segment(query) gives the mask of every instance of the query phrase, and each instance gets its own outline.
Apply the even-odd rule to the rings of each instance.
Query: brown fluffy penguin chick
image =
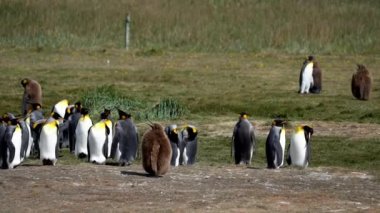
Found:
[[[27,78],[26,78],[21,81],[21,85],[23,86],[24,90],[24,92],[22,100],[22,114],[25,115],[31,110],[33,109],[32,104],[40,104],[38,105],[42,106],[42,90],[40,85],[37,81]]]
[[[371,83],[372,81],[369,72],[364,65],[358,64],[357,67],[357,72],[353,74],[351,84],[351,88],[353,96],[360,100],[369,100],[370,95],[371,91]]]
[[[169,171],[170,167],[170,163],[172,152],[170,142],[164,131],[164,128],[160,124],[154,123],[151,127],[151,129],[146,132],[143,136],[142,143],[142,153],[143,167],[145,171],[151,175],[157,176],[161,176],[165,174]]]

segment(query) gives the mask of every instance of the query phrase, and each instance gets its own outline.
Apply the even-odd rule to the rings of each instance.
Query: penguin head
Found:
[[[298,125],[295,130],[295,132],[296,134],[304,131],[304,130],[302,125]]]
[[[100,118],[103,120],[104,119],[109,119],[111,114],[111,110],[109,109],[104,108],[104,111],[100,114]]]
[[[21,85],[25,88],[28,83],[29,83],[30,79],[26,78],[22,80],[21,81]]]
[[[311,55],[307,57],[307,59],[310,63],[311,62],[315,60],[315,57],[312,55]]]
[[[183,128],[182,132],[183,138],[187,138],[187,140],[191,141],[195,139],[198,133],[197,129],[193,126],[191,125],[187,125]]]
[[[65,99],[63,100],[62,100],[56,104],[54,106],[52,112],[59,114],[60,117],[63,118],[65,117],[67,106],[68,108],[68,101],[69,100]]]
[[[310,136],[313,135],[313,128],[310,127],[306,125],[302,127],[304,128],[303,129],[305,133],[306,134],[310,134]]]
[[[31,106],[32,104],[32,108],[33,112],[35,110],[40,110],[42,107],[40,103],[32,103]]]
[[[74,112],[74,105],[69,105],[66,109],[64,119],[67,120],[71,114],[72,115]]]
[[[125,112],[120,109],[117,109],[118,111],[119,116],[119,120],[127,120],[125,119],[131,118],[131,114]]]
[[[79,101],[74,104],[74,108],[75,112],[81,112],[82,105],[80,101]]]
[[[170,140],[171,141],[177,143],[179,142],[178,133],[177,125],[176,124],[172,124],[168,126],[165,129],[165,131]]]
[[[164,128],[158,123],[151,123],[153,124],[148,124],[151,128],[153,131],[164,131]]]
[[[10,125],[17,125],[18,121],[18,119],[13,115],[15,114],[10,113],[6,113],[2,116],[2,120],[5,124]]]
[[[81,108],[80,111],[81,115],[83,115],[84,116],[89,114],[89,110],[86,108]]]
[[[273,120],[272,125],[273,126],[283,127],[287,122],[284,120],[280,118],[277,118]]]
[[[60,114],[56,112],[52,112],[51,115],[51,117],[55,119],[56,120],[61,119],[62,118]]]
[[[7,124],[9,121],[9,117],[7,113],[5,113],[4,115],[3,113],[2,120],[3,122]]]
[[[240,119],[247,119],[250,115],[249,114],[245,112],[241,112],[240,115]]]

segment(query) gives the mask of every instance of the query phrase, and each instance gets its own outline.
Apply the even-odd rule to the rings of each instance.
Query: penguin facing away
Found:
[[[180,153],[179,136],[177,126],[176,124],[171,124],[165,128],[165,132],[170,142],[172,151],[171,162],[170,161],[171,166],[179,166]]]
[[[32,104],[33,109],[32,110],[30,113],[30,127],[33,140],[33,144],[31,152],[33,152],[33,154],[37,154],[39,157],[39,141],[42,125],[37,125],[45,121],[43,112],[40,104]]]
[[[319,68],[319,63],[313,57],[313,73],[312,71],[313,84],[309,91],[311,92],[309,93],[319,94],[321,92],[322,88],[322,71],[320,67]]]
[[[7,115],[3,115],[5,116],[0,117],[0,168],[4,168],[4,169],[8,166],[6,165],[7,159],[6,161],[7,156],[7,152],[6,148],[7,148],[4,140],[5,132],[6,132],[7,122],[8,122],[5,117],[7,117]]]
[[[71,115],[69,116],[68,121],[68,132],[69,144],[69,148],[70,152],[74,152],[75,151],[76,133],[77,123],[78,125],[79,120],[82,116],[83,114],[81,113],[82,107],[82,106],[81,102],[76,102],[74,105],[73,111]]]
[[[146,172],[151,175],[156,176],[161,176],[165,174],[169,171],[170,167],[170,162],[172,153],[171,146],[169,140],[164,131],[164,129],[159,123],[155,123],[151,125],[151,129],[145,132],[143,136],[142,143],[142,157],[143,167]]]
[[[288,151],[287,164],[292,165],[304,168],[308,167],[311,157],[311,137],[313,133],[313,128],[312,128],[308,126],[297,126],[295,131],[292,135],[290,143],[288,147]]]
[[[351,90],[354,97],[360,100],[369,100],[370,96],[371,90],[372,81],[369,72],[364,65],[358,64],[357,71],[352,77],[351,86]]]
[[[108,137],[110,133],[110,129],[109,128],[104,120],[102,120],[92,126],[89,130],[88,137],[88,161],[96,164],[104,164],[108,155]]]
[[[25,152],[25,157],[28,158],[29,158],[34,144],[33,143],[32,131],[31,126],[30,119],[30,115],[25,119],[25,124],[27,125],[23,128],[27,129],[24,131],[27,131],[28,137],[27,136],[28,140],[27,145]]]
[[[108,143],[107,146],[107,151],[106,158],[112,157],[111,156],[111,149],[113,137],[113,123],[111,119],[111,110],[105,108],[103,112],[101,113],[100,117],[102,120],[107,125],[109,132],[108,136],[107,134],[108,140],[107,138]]]
[[[89,112],[87,108],[81,108],[81,113],[80,111],[81,116],[78,121],[76,126],[75,133],[75,146],[74,153],[76,157],[81,158],[86,158],[88,154],[88,136],[89,130],[93,124],[91,119],[89,115]]]
[[[180,136],[180,161],[180,165],[190,165],[194,164],[196,160],[197,148],[197,143],[198,137],[197,139],[198,132],[196,128],[194,126],[190,125],[186,125],[182,130]]]
[[[248,117],[249,115],[245,112],[241,112],[240,115],[239,120],[236,124],[234,128],[232,140],[231,154],[233,153],[235,161],[235,164],[244,164],[248,165],[251,164],[252,157],[256,147],[256,140],[253,125],[249,122]]]
[[[313,85],[313,75],[312,77],[313,71],[313,62],[314,58],[313,56],[309,56],[307,60],[305,60],[301,69],[300,74],[299,82],[300,86],[299,92],[302,94],[306,94],[310,92],[310,89]]]
[[[23,162],[22,155],[22,131],[20,126],[16,118],[12,117],[9,122],[10,122],[8,126],[6,128],[4,137],[4,141],[6,148],[5,158],[2,158],[6,161],[5,164],[5,168],[13,169],[14,168],[21,164],[22,160]]]
[[[115,125],[115,134],[113,138],[112,145],[111,157],[118,161],[121,166],[129,165],[135,160],[137,156],[138,144],[138,131],[131,118],[131,115],[119,109],[118,110],[119,115],[119,119]]]
[[[22,161],[27,158],[27,154],[29,156],[30,153],[31,152],[27,153],[29,147],[29,143],[33,142],[30,139],[31,136],[30,131],[30,127],[28,123],[23,119],[19,119],[18,123],[21,129],[22,138],[21,153],[21,157]],[[30,149],[29,150],[30,152]]]
[[[285,145],[286,141],[285,132],[284,121],[279,119],[275,119],[277,120],[274,120],[266,141],[266,152],[267,164],[267,168],[274,169],[281,168],[279,167],[283,166],[284,161]]]

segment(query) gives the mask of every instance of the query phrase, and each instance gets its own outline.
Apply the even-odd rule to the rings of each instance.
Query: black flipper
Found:
[[[111,152],[110,157],[113,158],[114,158],[117,151],[117,148],[120,141],[120,133],[119,133],[117,125],[118,125],[116,122],[115,131],[115,135],[114,135],[111,147]]]
[[[106,131],[105,130],[105,135],[106,137],[105,142],[103,146],[103,154],[107,160],[108,156],[108,136],[110,133],[110,129],[106,126],[108,125],[105,125]]]
[[[290,153],[290,142],[287,149],[288,150],[287,154],[287,158],[286,160],[289,166],[290,165],[292,164]]]

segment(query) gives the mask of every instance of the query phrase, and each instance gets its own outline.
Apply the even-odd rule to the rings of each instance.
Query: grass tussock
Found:
[[[242,0],[236,1],[203,0],[185,1],[159,0],[146,2],[132,0],[110,1],[93,0],[89,1],[81,0],[55,1],[41,0],[36,1],[6,0],[0,2],[0,47],[35,48],[40,51],[44,48],[124,48],[124,22],[128,12],[131,16],[131,40],[132,48],[143,50],[142,54],[153,54],[149,50],[162,50],[214,52],[264,52],[307,53],[312,52],[342,54],[352,53],[359,54],[378,53],[380,49],[380,21],[380,2],[375,0],[338,0],[334,1],[326,0],[314,1],[310,0],[302,1],[297,0],[279,1]]]
[[[127,112],[132,114],[136,120],[144,120],[148,119],[155,120],[163,120],[176,119],[180,118],[188,113],[188,110],[177,101],[171,98],[164,98],[157,104],[153,107],[151,107],[152,104],[146,101],[140,100],[133,98],[125,96],[118,90],[113,86],[100,86],[93,90],[85,92],[81,99],[84,106],[90,109],[90,112],[93,117],[99,116],[104,109],[108,109],[113,110],[114,113],[110,115],[115,119],[118,119],[117,109],[121,109]]]

